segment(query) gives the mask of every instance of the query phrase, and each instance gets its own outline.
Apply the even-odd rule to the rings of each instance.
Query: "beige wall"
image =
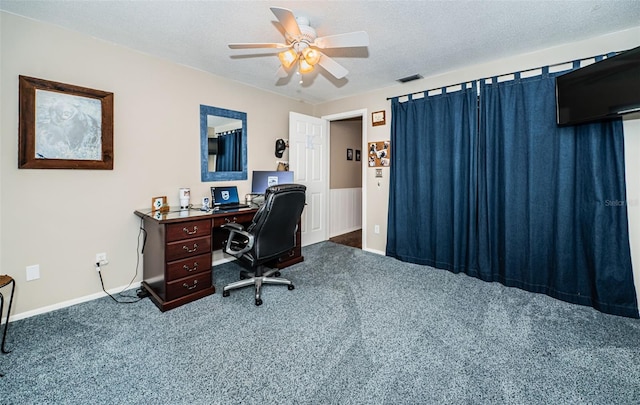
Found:
[[[331,159],[330,170],[330,189],[353,188],[360,188],[362,184],[362,119],[350,120],[334,121],[330,122],[330,155]],[[353,160],[349,161],[346,155],[347,148],[353,149]],[[361,161],[356,161],[355,150],[360,150],[361,154]]]
[[[178,187],[190,187],[195,200],[209,194],[211,184],[200,182],[199,145],[199,104],[248,112],[249,170],[275,168],[274,140],[288,133],[288,111],[312,114],[312,106],[155,58],[79,34],[0,12],[1,55],[0,222],[0,274],[9,273],[18,281],[13,315],[24,314],[101,293],[100,281],[93,267],[96,253],[106,252],[110,263],[102,272],[107,290],[141,281],[142,269],[135,269],[139,222],[132,211],[147,208],[153,196],[166,195],[171,205],[178,205]],[[18,108],[18,74],[114,92],[114,169],[110,171],[74,170],[17,170]],[[26,282],[26,266],[40,264],[41,279]],[[234,182],[242,195],[250,191],[250,181]]]
[[[13,315],[24,316],[101,294],[100,282],[92,266],[97,252],[107,252],[110,263],[103,272],[107,289],[124,286],[131,281],[140,282],[142,270],[135,268],[139,221],[133,214],[134,209],[148,207],[152,196],[167,195],[172,206],[178,204],[178,187],[190,187],[195,200],[207,194],[212,183],[200,183],[199,150],[199,105],[204,104],[248,112],[249,170],[270,170],[278,159],[273,157],[274,141],[288,132],[288,112],[293,111],[318,117],[363,109],[368,110],[366,142],[388,140],[391,120],[389,97],[460,82],[636,47],[640,36],[640,28],[484,64],[315,106],[261,91],[202,72],[154,58],[85,36],[0,12],[0,156],[0,273],[12,274],[18,283]],[[114,126],[115,162],[113,171],[17,170],[18,74],[114,92],[115,96]],[[365,169],[366,239],[369,251],[385,251],[389,168],[383,168],[383,178],[374,178],[374,169]],[[640,160],[633,158],[640,153],[640,117],[625,120],[628,195],[633,263],[640,263],[640,208],[640,183]],[[387,125],[373,127],[370,123],[370,113],[386,109]],[[41,279],[25,282],[25,267],[40,264]],[[242,195],[250,190],[250,181],[234,182]],[[380,225],[380,234],[373,233],[375,224]],[[640,279],[640,264],[636,273],[636,280]]]

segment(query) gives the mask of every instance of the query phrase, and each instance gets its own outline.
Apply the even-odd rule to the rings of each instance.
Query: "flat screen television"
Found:
[[[556,77],[556,95],[557,121],[558,125],[570,125],[615,118],[629,112],[640,111],[640,46],[606,59]]]
[[[273,185],[293,183],[294,177],[292,171],[253,171],[252,178],[252,194],[264,194],[267,188]]]

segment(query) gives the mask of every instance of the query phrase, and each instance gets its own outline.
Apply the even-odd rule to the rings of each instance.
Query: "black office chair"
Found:
[[[229,291],[251,285],[255,285],[255,306],[262,305],[261,292],[262,284],[276,284],[287,285],[289,290],[293,290],[294,286],[291,281],[281,278],[278,269],[265,271],[265,264],[276,259],[296,246],[295,236],[298,223],[305,204],[305,186],[296,184],[285,184],[270,187],[265,191],[265,202],[256,213],[250,226],[245,230],[242,225],[234,223],[225,224],[221,228],[228,229],[230,233],[226,243],[225,252],[237,258],[243,263],[249,266],[253,271],[242,271],[240,275],[241,280],[225,286],[223,290],[223,297],[229,296]]]

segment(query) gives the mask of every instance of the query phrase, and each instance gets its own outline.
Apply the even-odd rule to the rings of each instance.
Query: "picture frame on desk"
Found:
[[[157,197],[153,197],[152,199],[152,203],[151,212],[154,213],[165,213],[169,211],[169,207],[167,203],[167,197],[165,196],[161,196]]]
[[[113,93],[62,83],[19,75],[19,154],[18,165],[20,169],[86,169],[113,170]]]

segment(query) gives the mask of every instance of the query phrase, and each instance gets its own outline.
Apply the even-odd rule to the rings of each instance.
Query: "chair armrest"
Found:
[[[254,236],[251,234],[245,231],[243,226],[239,224],[235,223],[229,223],[221,226],[224,229],[228,229],[230,233],[225,247],[225,252],[235,257],[239,257],[241,256],[252,248],[254,243]],[[239,235],[244,237],[242,241],[234,240]],[[240,246],[242,247],[239,249],[235,249],[233,248]]]
[[[240,224],[234,222],[231,222],[221,225],[221,228],[230,228],[236,230],[240,230],[240,231],[244,230],[244,226]]]

